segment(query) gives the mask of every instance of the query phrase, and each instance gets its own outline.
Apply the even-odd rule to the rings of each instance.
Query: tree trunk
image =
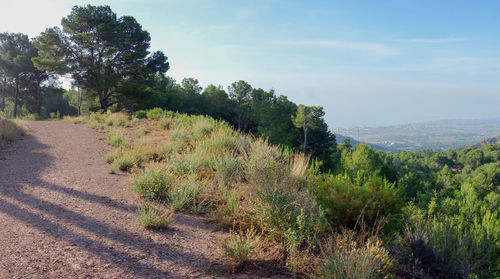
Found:
[[[307,128],[304,128],[304,152],[306,152],[307,140]]]
[[[41,84],[40,77],[37,81],[37,88],[36,86],[37,94],[37,112],[39,119],[41,116],[41,112],[42,102],[41,91],[40,82]]]
[[[4,111],[5,109],[5,104],[7,92],[7,85],[6,78],[4,78],[3,82],[2,93],[2,97],[1,110]]]
[[[107,100],[109,96],[108,93],[108,89],[104,89],[99,95],[99,99],[101,107],[104,111],[108,111],[107,110],[109,106],[109,105]]]
[[[14,100],[14,105],[13,118],[16,118],[17,116],[18,97],[19,91],[19,77],[16,77],[16,86]]]
[[[82,115],[81,114],[82,98],[82,93],[79,87],[77,93],[77,99],[78,97],[77,101],[78,111],[78,116]]]

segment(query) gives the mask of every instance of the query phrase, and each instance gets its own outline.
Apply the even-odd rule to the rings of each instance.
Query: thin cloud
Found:
[[[219,31],[224,31],[232,29],[235,26],[228,24],[224,24],[220,25],[214,24],[215,25],[211,25],[210,24],[209,29]]]
[[[465,38],[439,38],[435,39],[423,38],[413,38],[411,39],[403,39],[397,40],[395,41],[402,42],[413,43],[432,44],[453,43],[466,41],[469,39]]]
[[[296,41],[288,42],[289,45],[306,46],[314,47],[333,48],[344,49],[358,51],[378,55],[394,55],[398,54],[398,50],[394,48],[381,44],[377,43],[365,42],[354,42],[331,40],[327,40],[325,41]]]

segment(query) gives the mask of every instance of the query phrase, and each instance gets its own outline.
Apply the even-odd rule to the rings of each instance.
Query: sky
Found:
[[[179,82],[185,77],[195,77],[204,86],[211,84],[226,86],[238,80],[245,80],[255,88],[272,89],[299,104],[323,106],[326,120],[330,127],[362,126],[378,126],[446,119],[463,119],[500,117],[500,1],[393,0],[367,1],[307,1],[277,0],[244,1],[200,0],[163,0],[69,1],[11,1],[0,0],[0,32],[24,32],[33,38],[48,27],[59,26],[61,18],[69,14],[73,5],[109,5],[118,16],[131,15],[150,33],[152,50],[161,50],[168,56],[171,68],[167,73]]]

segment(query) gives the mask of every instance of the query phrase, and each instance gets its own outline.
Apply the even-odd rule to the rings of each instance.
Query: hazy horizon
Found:
[[[73,5],[109,4],[118,16],[133,15],[151,35],[153,50],[163,50],[169,58],[171,68],[167,73],[179,82],[186,77],[196,77],[204,87],[211,83],[226,86],[240,79],[248,81],[253,87],[272,88],[297,103],[323,106],[326,114],[325,118],[330,127],[367,126],[382,126],[450,119],[493,118],[500,117],[500,81],[497,76],[500,69],[500,55],[498,31],[500,20],[496,15],[500,3],[491,2],[473,3],[450,1],[421,1],[414,3],[396,1],[370,2],[361,4],[331,1],[317,1],[312,4],[299,1],[255,1],[250,3],[234,1],[60,1],[4,2],[0,15],[0,32],[22,32],[34,37],[46,28],[59,25],[61,18],[68,15]]]

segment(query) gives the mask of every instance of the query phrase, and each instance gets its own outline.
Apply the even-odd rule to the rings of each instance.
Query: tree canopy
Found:
[[[39,51],[38,56],[33,59],[36,67],[42,70],[53,70],[62,74],[67,73],[71,75],[76,85],[94,92],[98,97],[101,108],[106,110],[109,106],[119,101],[121,90],[125,90],[120,86],[133,86],[138,80],[142,82],[152,78],[158,74],[163,74],[170,68],[166,56],[160,51],[149,53],[151,37],[132,16],[123,16],[118,18],[109,6],[96,6],[88,5],[83,7],[75,6],[67,17],[61,20],[62,30],[56,27],[48,29],[37,38],[35,45]]]

